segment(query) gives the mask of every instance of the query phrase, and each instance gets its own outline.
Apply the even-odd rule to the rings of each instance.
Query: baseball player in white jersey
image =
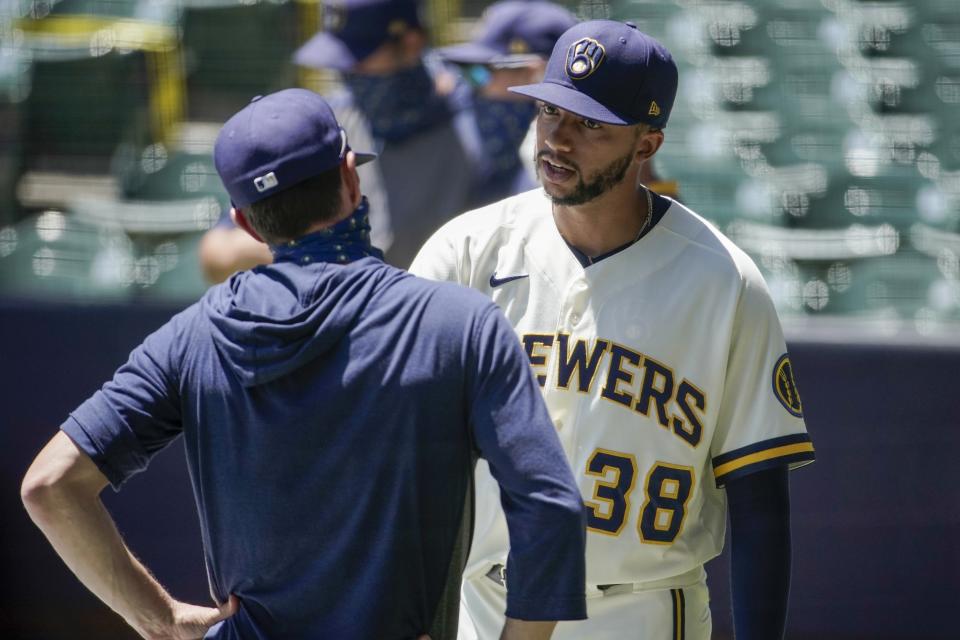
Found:
[[[668,51],[632,24],[602,20],[576,24],[558,40],[542,83],[513,89],[539,100],[536,161],[542,187],[468,213],[448,222],[424,246],[410,269],[419,275],[458,282],[485,292],[504,310],[526,349],[581,490],[588,514],[587,585],[589,620],[558,624],[555,639],[709,639],[711,620],[703,565],[722,551],[728,509],[731,517],[734,626],[739,639],[783,637],[790,569],[788,469],[814,460],[782,332],[764,281],[752,261],[709,223],[681,204],[648,191],[637,179],[641,168],[659,149],[677,88],[677,69]],[[484,466],[478,468],[476,529],[461,599],[460,640],[494,638],[502,623],[511,567],[503,567],[509,543],[494,481]]]

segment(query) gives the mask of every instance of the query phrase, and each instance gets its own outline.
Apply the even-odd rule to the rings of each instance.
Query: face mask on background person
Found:
[[[431,128],[450,119],[451,113],[446,101],[437,94],[433,78],[422,61],[411,67],[386,75],[369,75],[344,72],[342,79],[353,95],[355,103],[369,121],[374,137],[389,143],[401,142],[413,135]]]
[[[533,101],[489,98],[477,95],[474,100],[474,112],[483,150],[488,162],[490,177],[495,177],[512,174],[520,166],[521,161],[518,150],[529,129],[530,124],[536,115],[536,105]]]

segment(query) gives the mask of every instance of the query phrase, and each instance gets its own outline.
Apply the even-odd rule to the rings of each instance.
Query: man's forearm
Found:
[[[531,621],[519,620],[507,617],[499,640],[550,640],[557,621]]]
[[[239,228],[223,228],[215,227],[206,233],[202,239],[199,251],[200,264],[207,282],[214,284],[222,282],[228,278],[236,271],[250,269],[256,266],[272,262],[272,255],[267,245],[257,241]]]
[[[24,502],[31,517],[66,564],[86,587],[122,617],[143,636],[152,637],[172,622],[172,599],[141,563],[132,555],[124,544],[110,516],[98,497],[80,497],[60,488],[46,487],[24,493]]]

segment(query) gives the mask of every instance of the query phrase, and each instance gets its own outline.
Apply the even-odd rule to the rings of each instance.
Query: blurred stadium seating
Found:
[[[833,315],[898,322],[924,332],[960,319],[955,268],[960,222],[960,13],[954,0],[614,0],[564,2],[582,16],[631,20],[669,46],[681,68],[681,91],[657,165],[664,178],[679,181],[682,200],[730,234],[762,265],[784,316]],[[318,0],[8,0],[0,11],[0,220],[2,234],[0,294],[70,296],[106,300],[153,297],[189,300],[203,292],[203,282],[188,267],[199,234],[213,224],[226,202],[210,166],[210,131],[254,95],[297,84],[325,91],[332,81],[291,65],[290,53],[320,25]],[[477,0],[433,0],[427,3],[437,42],[463,38],[488,2]],[[38,232],[55,214],[78,239],[67,250]],[[140,266],[104,285],[102,255],[112,255],[122,265],[164,264],[159,270]],[[870,291],[908,287],[914,296],[870,296]],[[58,269],[35,269],[37,253],[50,254]],[[126,238],[123,260],[109,237]],[[826,274],[843,272],[850,286],[833,282]],[[176,270],[158,252],[179,255]],[[72,256],[69,270],[58,262]]]
[[[915,2],[834,0],[677,1],[669,3],[629,0],[611,3],[611,16],[634,20],[666,43],[681,66],[681,88],[664,147],[657,159],[662,174],[680,180],[682,200],[714,222],[757,259],[767,277],[782,315],[837,315],[904,325],[923,333],[949,330],[960,314],[954,250],[960,229],[960,201],[958,189],[960,74],[960,7],[951,0]],[[938,237],[936,255],[923,243]]]

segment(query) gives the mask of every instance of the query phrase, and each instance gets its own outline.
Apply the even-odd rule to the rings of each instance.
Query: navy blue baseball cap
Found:
[[[325,0],[322,5],[323,28],[294,53],[294,62],[300,65],[313,68],[330,68],[347,72],[372,53],[390,38],[399,36],[412,27],[421,27],[419,0]]]
[[[578,22],[576,17],[566,9],[553,3],[539,0],[507,0],[490,5],[484,13],[476,36],[469,42],[438,49],[441,56],[453,62],[463,64],[487,64],[508,66],[529,61],[530,56],[548,57],[559,37]]]
[[[668,50],[653,38],[638,30],[634,24],[605,20],[594,20],[575,25],[559,38],[548,61],[544,79],[541,83],[511,87],[510,91],[528,96],[598,122],[620,125],[644,123],[657,128],[665,128],[675,99],[678,83],[678,69]]]
[[[280,192],[339,165],[350,149],[345,133],[338,123],[331,108],[321,96],[309,90],[296,88],[257,97],[225,123],[217,137],[214,149],[214,163],[234,206],[241,208]],[[374,159],[376,154],[355,152],[358,165]]]

